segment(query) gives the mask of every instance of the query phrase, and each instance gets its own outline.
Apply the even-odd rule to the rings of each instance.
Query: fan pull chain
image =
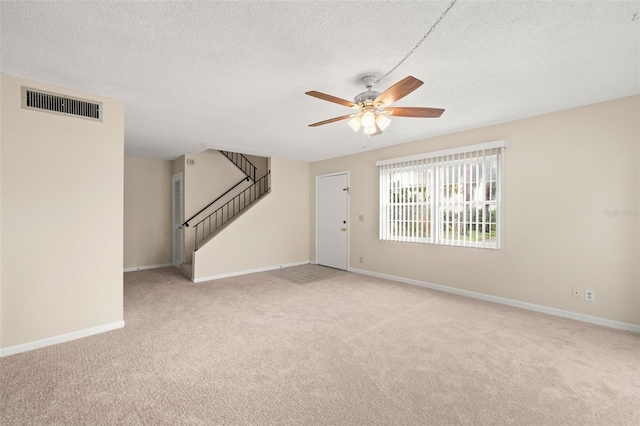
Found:
[[[407,59],[408,59],[421,44],[430,34],[440,22],[458,0],[452,0],[446,9],[440,16],[427,32],[421,39],[405,57],[395,66],[391,70],[381,77],[375,80],[373,84],[377,84],[389,75],[394,71]]]

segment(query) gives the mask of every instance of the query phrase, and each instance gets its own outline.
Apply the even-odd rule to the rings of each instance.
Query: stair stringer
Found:
[[[250,258],[252,257],[252,243],[253,238],[260,238],[260,233],[256,232],[266,209],[269,210],[269,200],[271,191],[269,191],[250,207],[237,216],[234,220],[224,226],[203,244],[199,249],[194,251],[193,256],[192,281],[197,282],[198,278],[202,278],[202,274],[198,274],[198,266],[205,262],[213,262],[217,263],[217,259],[213,259],[208,255],[212,247],[214,247],[213,253],[217,251],[221,248],[228,253],[234,253],[234,257],[239,257],[244,258],[243,263],[247,261],[251,264]]]

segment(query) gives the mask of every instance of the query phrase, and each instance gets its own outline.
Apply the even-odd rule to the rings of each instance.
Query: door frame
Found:
[[[171,179],[171,201],[172,205],[171,222],[172,248],[172,263],[175,267],[179,267],[184,257],[184,229],[181,229],[180,236],[181,239],[180,244],[180,258],[178,263],[176,265],[176,224],[180,221],[180,227],[182,221],[184,218],[184,172],[180,172],[173,175]],[[180,182],[180,217],[178,221],[176,221],[175,200],[176,196],[175,191],[175,186],[176,181]]]
[[[347,185],[347,194],[350,195],[350,170],[335,172],[315,176],[315,210],[314,214],[315,242],[314,264],[318,265],[318,180],[322,178],[340,175],[346,175]],[[346,244],[347,244],[346,251],[346,270],[350,271],[350,229],[351,225],[350,216],[350,197],[347,195],[347,231]]]

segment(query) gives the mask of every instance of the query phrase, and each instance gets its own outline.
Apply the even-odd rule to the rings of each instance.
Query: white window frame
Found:
[[[380,170],[380,231],[379,238],[383,240],[498,249],[502,248],[503,230],[503,222],[504,152],[508,145],[507,141],[502,140],[375,162]],[[412,187],[418,187],[416,171],[421,171],[430,176],[427,182],[421,183],[429,195],[422,194],[420,202],[405,204],[393,202],[389,198],[408,193],[401,190]],[[486,232],[478,233],[478,227],[494,226],[496,229],[495,238],[486,238]],[[489,183],[489,201],[483,191],[477,199],[478,182]],[[462,193],[465,196],[442,196],[442,190],[459,190],[461,184],[464,188]],[[481,174],[476,166],[474,179],[468,178],[466,165],[480,165],[483,169]],[[464,236],[471,232],[467,226],[472,227],[476,239],[472,240]],[[492,223],[490,211],[496,211],[496,221]],[[446,219],[445,214],[453,211],[457,213]],[[495,175],[495,188],[491,185],[493,172]],[[470,214],[473,210],[476,220],[471,222]],[[478,220],[480,208],[482,208],[482,221]],[[446,223],[455,225],[444,230]],[[493,170],[484,169],[486,167],[496,167]],[[426,235],[420,231],[427,228]],[[409,204],[415,209],[406,209]],[[449,228],[454,229],[453,233],[449,234]],[[485,210],[485,206],[496,206]],[[393,188],[401,188],[400,193]],[[415,193],[425,192],[419,190]],[[488,175],[490,180],[486,181]]]

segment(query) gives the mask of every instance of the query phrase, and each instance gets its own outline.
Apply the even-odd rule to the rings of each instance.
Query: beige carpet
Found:
[[[518,425],[640,425],[640,336],[634,334],[335,270],[318,271],[306,266],[315,279],[294,278],[300,270],[277,271],[196,284],[190,283],[174,268],[125,273],[125,329],[0,359],[1,385],[0,425],[114,425],[164,425],[199,424],[222,425],[443,425],[455,424]]]

